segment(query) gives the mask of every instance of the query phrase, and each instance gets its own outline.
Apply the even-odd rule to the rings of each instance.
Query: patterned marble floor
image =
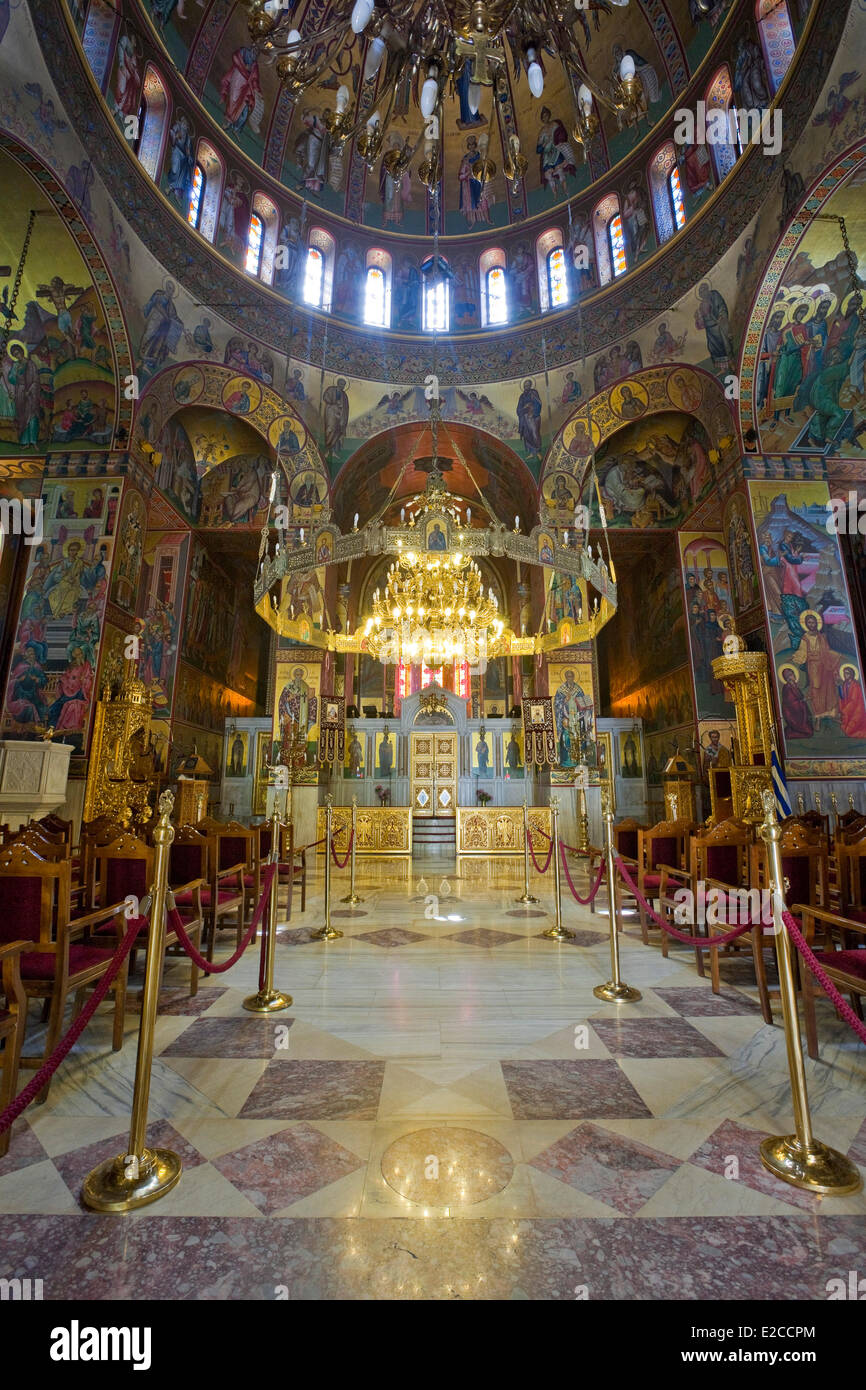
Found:
[[[135,1061],[136,978],[122,1053],[110,1052],[110,1009],[103,1008],[53,1082],[49,1100],[16,1123],[9,1155],[0,1162],[0,1276],[43,1278],[45,1297],[310,1298],[825,1299],[827,1280],[866,1268],[866,1196],[819,1200],[774,1180],[760,1166],[761,1136],[791,1130],[783,1030],[762,1023],[747,960],[724,962],[722,995],[713,996],[688,950],[643,947],[631,916],[622,939],[622,975],[644,992],[641,1002],[617,1007],[596,1001],[591,989],[610,975],[605,916],[565,903],[575,940],[559,944],[543,938],[552,904],[535,882],[542,901],[531,914],[514,906],[522,882],[518,863],[425,864],[359,864],[363,909],[334,918],[345,937],[327,945],[309,939],[322,920],[321,885],[315,877],[305,913],[280,926],[276,983],[294,996],[288,1014],[260,1020],[240,1008],[258,982],[255,953],[187,998],[185,964],[168,965],[157,1033],[148,1140],[172,1147],[184,1158],[182,1182],[167,1198],[128,1217],[96,1216],[80,1206],[81,1181],[95,1164],[125,1147]],[[826,1004],[819,1004],[821,1061],[806,1063],[816,1132],[866,1168],[866,1053]]]

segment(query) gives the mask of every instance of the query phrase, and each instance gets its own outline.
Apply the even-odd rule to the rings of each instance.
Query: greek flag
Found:
[[[772,783],[778,816],[784,818],[791,815],[791,806],[789,794],[783,770],[775,748],[771,751],[772,773]]]

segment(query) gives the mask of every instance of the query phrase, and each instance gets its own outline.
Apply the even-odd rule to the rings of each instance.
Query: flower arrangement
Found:
[[[491,801],[492,797],[491,793],[479,789],[476,794],[478,803],[483,807],[487,805],[487,803]]]
[[[390,803],[391,791],[389,787],[378,785],[375,788],[375,792],[379,800],[381,806],[389,805]]]

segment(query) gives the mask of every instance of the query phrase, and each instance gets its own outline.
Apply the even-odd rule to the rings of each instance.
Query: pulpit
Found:
[[[178,796],[176,804],[176,820],[179,825],[194,824],[203,818],[207,811],[210,783],[207,779],[212,773],[212,769],[198,753],[194,745],[193,752],[182,760],[178,774]]]
[[[724,640],[724,654],[712,661],[713,673],[726,687],[734,701],[737,729],[735,755],[730,766],[711,768],[709,776],[713,823],[732,818],[754,824],[763,821],[762,792],[772,787],[773,720],[766,653],[746,651],[740,637],[730,632]]]
[[[665,819],[673,821],[681,819],[692,821],[697,820],[694,790],[694,776],[687,760],[677,751],[667,762],[663,770],[663,787]]]
[[[0,819],[14,830],[25,824],[32,818],[38,818],[63,805],[65,801],[70,757],[73,745],[47,740],[7,740],[0,742]]]

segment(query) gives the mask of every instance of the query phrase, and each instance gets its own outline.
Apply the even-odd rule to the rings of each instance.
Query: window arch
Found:
[[[302,301],[309,306],[330,312],[331,307],[335,250],[334,238],[324,229],[316,227],[310,230],[306,255],[303,265],[302,284]]]
[[[244,268],[249,273],[258,277],[268,284],[273,283],[274,261],[279,222],[279,214],[275,205],[269,197],[261,192],[257,192],[253,198]]]
[[[139,162],[155,183],[159,177],[169,122],[170,100],[167,90],[156,68],[148,63],[145,73],[141,100],[138,113],[139,135],[135,148]]]
[[[89,66],[102,92],[106,91],[112,63],[114,36],[119,23],[118,10],[104,0],[89,0],[82,36],[82,47]],[[117,47],[117,71],[115,81],[115,113],[121,117],[135,114],[140,76],[137,41],[128,33],[123,33]],[[124,99],[129,78],[134,80],[134,89],[130,95],[131,103],[127,111]]]
[[[625,243],[618,194],[608,194],[597,206],[593,214],[593,225],[599,281],[599,285],[604,285],[627,271]]]
[[[732,85],[730,71],[727,65],[723,65],[715,74],[707,90],[706,97],[707,129],[707,142],[710,148],[717,177],[720,183],[733,167],[742,149],[742,144],[735,110],[731,109],[732,95]],[[725,126],[714,113],[723,112],[725,116]]]
[[[796,43],[787,0],[757,0],[756,17],[773,94],[777,91],[789,67],[795,52]]]
[[[660,244],[666,241],[685,225],[686,217],[684,200],[674,144],[670,140],[657,151],[649,165],[649,179],[656,229],[657,239]]]
[[[390,327],[391,315],[391,299],[393,264],[391,254],[379,248],[372,248],[367,251],[365,265],[364,308],[364,321],[367,325],[379,327]]]
[[[508,320],[508,306],[506,256],[503,248],[490,248],[483,253],[479,259],[479,270],[482,326],[493,326],[506,324]]]
[[[564,306],[569,302],[570,289],[563,235],[559,228],[552,228],[540,235],[536,242],[536,257],[539,291],[539,301],[541,313]]]
[[[451,271],[448,261],[440,255],[436,264],[432,256],[424,260],[421,265],[422,287],[422,325],[425,332],[447,332],[450,326],[450,289]]]
[[[214,239],[223,180],[223,163],[213,147],[207,140],[199,139],[187,214],[187,222],[210,242]]]

